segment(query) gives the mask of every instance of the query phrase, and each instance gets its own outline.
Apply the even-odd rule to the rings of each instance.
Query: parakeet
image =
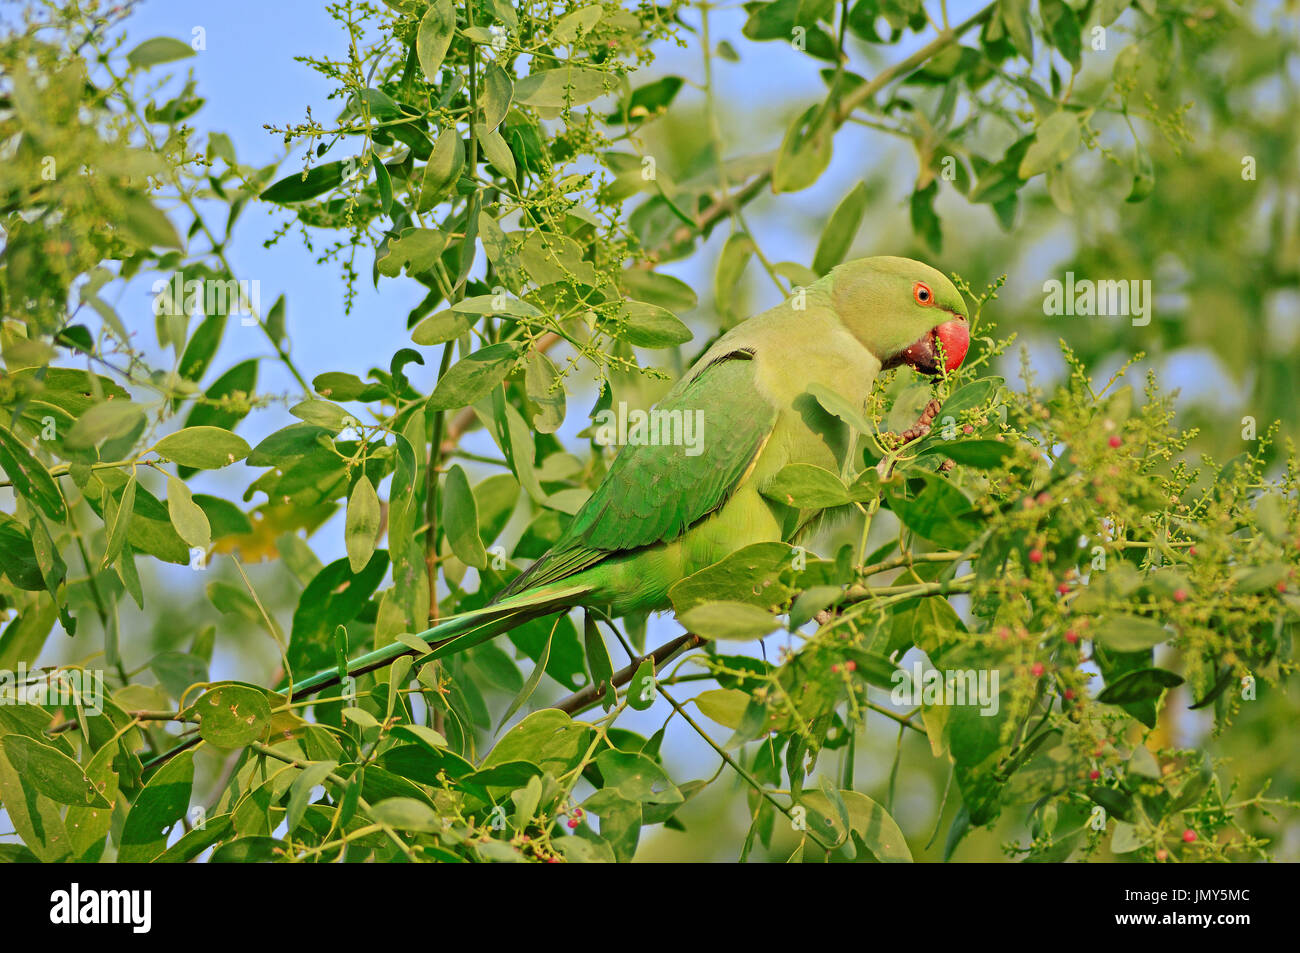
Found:
[[[808,390],[815,383],[862,408],[881,369],[906,364],[927,375],[959,367],[969,347],[968,317],[961,294],[943,274],[922,262],[896,257],[871,257],[842,264],[794,297],[733,327],[705,352],[657,406],[663,412],[702,413],[701,447],[635,444],[622,447],[605,476],[556,543],[485,608],[446,620],[419,635],[433,647],[432,659],[465,649],[530,619],[580,605],[605,607],[615,614],[668,608],[668,589],[679,580],[753,543],[793,540],[820,514],[785,506],[760,492],[789,463],[807,463],[840,473],[853,442],[846,423],[826,411]],[[399,643],[368,654],[348,667],[354,673],[383,666],[410,649]],[[330,671],[294,686],[295,696],[330,684],[338,675]]]

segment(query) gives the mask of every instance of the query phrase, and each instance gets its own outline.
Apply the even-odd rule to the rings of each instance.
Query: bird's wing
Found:
[[[507,588],[509,592],[553,582],[594,564],[614,552],[633,549],[677,538],[690,526],[722,505],[743,479],[774,428],[778,410],[756,388],[754,354],[742,348],[719,357],[657,405],[659,412],[691,414],[702,410],[701,453],[688,455],[685,447],[636,444],[623,447],[600,484],[553,547]]]

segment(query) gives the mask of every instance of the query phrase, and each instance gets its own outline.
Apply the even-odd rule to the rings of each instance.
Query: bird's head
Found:
[[[847,329],[880,360],[883,369],[907,364],[919,372],[932,375],[956,369],[964,360],[970,341],[968,316],[962,296],[948,278],[934,268],[912,259],[882,256],[854,260],[838,266],[827,275],[832,307]]]

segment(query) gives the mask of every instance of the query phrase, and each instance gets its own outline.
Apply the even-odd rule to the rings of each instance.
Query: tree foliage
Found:
[[[118,11],[49,0],[0,38],[1,464],[12,503],[0,516],[0,670],[67,658],[1,687],[27,704],[0,705],[0,802],[20,842],[0,845],[8,860],[631,860],[651,826],[690,830],[690,805],[729,780],[743,786],[748,829],[730,856],[907,861],[929,848],[895,822],[894,780],[943,766],[946,858],[971,830],[1011,820],[1005,852],[1035,861],[1113,855],[1198,860],[1268,857],[1268,812],[1295,809],[1288,792],[1238,791],[1235,766],[1182,743],[1172,725],[1189,707],[1212,714],[1216,734],[1294,671],[1300,510],[1295,452],[1276,427],[1219,461],[1151,375],[1130,384],[1128,360],[1099,384],[1089,372],[1123,348],[1105,327],[1059,349],[1067,373],[1044,386],[1026,353],[1019,380],[995,307],[1003,279],[958,284],[972,303],[973,350],[961,369],[936,381],[888,371],[865,408],[815,393],[858,437],[846,473],[792,465],[768,489],[779,500],[835,510],[816,538],[750,547],[676,585],[670,596],[686,635],[651,644],[659,625],[590,611],[538,620],[447,661],[428,662],[422,634],[437,620],[482,606],[558,536],[612,459],[592,427],[567,444],[557,434],[591,376],[600,409],[647,405],[711,338],[742,318],[751,277],[793,295],[861,247],[863,218],[884,201],[879,180],[859,182],[825,211],[800,261],[772,261],[746,215],[817,185],[851,125],[914,149],[907,249],[928,256],[966,240],[944,224],[984,205],[1007,236],[964,249],[969,275],[1003,271],[985,258],[1050,220],[1088,231],[1094,206],[1154,233],[1119,247],[1080,243],[1077,271],[1101,277],[1151,273],[1164,217],[1186,213],[1187,158],[1209,175],[1193,128],[1231,115],[1216,72],[1187,76],[1211,50],[1266,80],[1293,46],[1223,3],[1000,0],[960,17],[920,0],[745,3],[742,51],[710,34],[710,5],[419,0],[334,4],[349,55],[304,61],[335,87],[328,115],[271,126],[295,157],[281,167],[243,164],[229,135],[201,128],[202,93],[181,71],[194,48],[170,37],[126,45]],[[228,254],[235,229],[254,206],[279,210],[274,242],[299,238],[343,278],[349,305],[359,282],[418,288],[422,299],[403,319],[411,340],[383,367],[300,368],[292,355],[286,299],[256,314]],[[713,70],[741,56],[772,56],[816,61],[825,92],[790,119],[774,153],[730,154]],[[1255,257],[1219,291],[1232,301],[1296,283],[1295,220],[1278,219],[1272,257]],[[908,706],[890,699],[921,653],[935,669],[997,677],[985,708],[949,703],[934,682]],[[857,777],[858,746],[891,731],[899,736],[890,784],[870,797]],[[682,722],[723,761],[716,775],[687,780],[668,747]],[[256,326],[270,351],[219,367],[214,359],[232,321]],[[707,316],[687,323],[698,293],[664,267],[698,259],[714,277]],[[116,290],[154,279],[153,329],[117,313]],[[676,43],[700,55],[698,74],[644,79],[657,51]],[[401,642],[410,653],[373,672],[349,664],[366,650]],[[204,594],[202,622],[168,602],[180,578]],[[258,385],[264,364],[278,363],[298,386],[286,399]],[[166,639],[125,629],[130,604],[157,615]],[[1285,388],[1286,351],[1268,356],[1260,392]],[[304,697],[293,687],[319,671],[337,671],[342,686]],[[1262,159],[1281,165],[1283,134],[1259,121]],[[270,677],[249,660],[250,631],[280,659]],[[191,488],[207,470],[234,476],[225,496]],[[660,720],[648,737],[618,723],[646,710]],[[213,677],[222,650],[244,663],[231,679]],[[1197,82],[1212,87],[1204,108],[1182,98]],[[254,568],[267,555],[283,567],[278,577]],[[1246,59],[1256,37],[1273,53]],[[909,427],[932,399],[926,428]]]

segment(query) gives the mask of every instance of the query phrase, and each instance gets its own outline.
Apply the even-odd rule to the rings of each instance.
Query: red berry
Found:
[[[1042,505],[1050,503],[1051,499],[1050,495],[1045,491],[1039,494],[1037,498],[1037,502]]]
[[[846,671],[851,672],[856,671],[856,662],[851,660],[846,661],[844,666]]]
[[[1043,552],[1037,548],[1029,550],[1028,557],[1031,562],[1036,564],[1042,562],[1043,558]]]
[[[1167,860],[1168,856],[1168,851],[1163,848],[1157,850],[1155,856],[1157,861],[1160,862]]]
[[[1191,829],[1187,829],[1183,832],[1182,839],[1185,843],[1193,843],[1198,839],[1195,831]]]
[[[838,674],[841,667],[837,664],[832,664],[830,669],[833,674]]]
[[[1067,642],[1071,644],[1077,644],[1079,640],[1078,634],[1072,629],[1070,629],[1065,632],[1064,637]]]
[[[578,818],[572,817],[567,821],[567,825],[570,829],[574,829],[578,827],[580,822]]]
[[[1096,780],[1100,778],[1100,770],[1093,768],[1089,773],[1089,778],[1092,780]]]
[[[1010,634],[1008,628],[1002,627],[997,630],[997,635],[1000,641],[1006,641],[1009,637]]]
[[[1057,592],[1062,595],[1067,594],[1070,590],[1070,586],[1066,583],[1063,582],[1057,585]]]
[[[1111,448],[1119,448],[1122,444],[1122,439],[1118,435],[1110,436],[1108,443]]]
[[[1188,597],[1187,593],[1184,589],[1180,588],[1173,593],[1173,599],[1179,603],[1185,602]]]
[[[1044,671],[1044,665],[1040,662],[1035,662],[1031,670],[1035,677],[1041,677]]]
[[[1280,581],[1276,584],[1276,588],[1279,593],[1285,593],[1287,590],[1287,585],[1286,581]]]
[[[1188,550],[1188,555],[1194,557],[1197,553],[1196,546],[1191,546]]]
[[[1063,696],[1065,700],[1070,701],[1075,698],[1075,694],[1072,689],[1066,689]]]

